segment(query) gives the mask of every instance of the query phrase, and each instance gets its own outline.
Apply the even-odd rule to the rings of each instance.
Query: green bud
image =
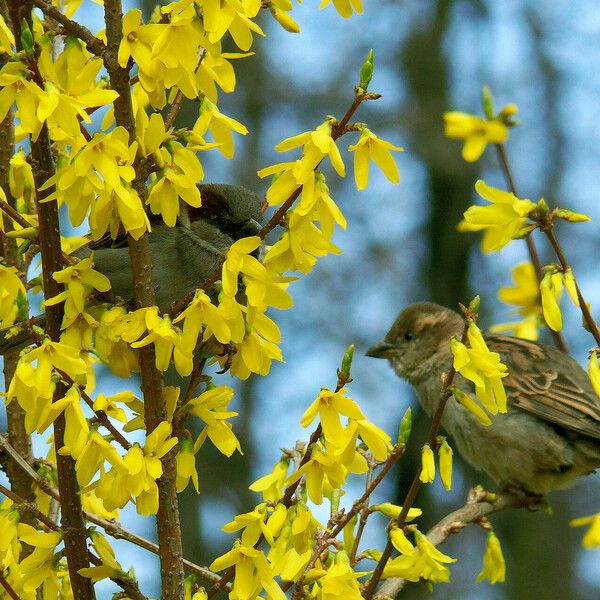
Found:
[[[493,120],[494,118],[493,96],[490,88],[488,85],[484,85],[482,89],[482,102],[483,110],[485,115],[488,120]]]
[[[351,552],[353,548],[355,540],[355,529],[358,518],[358,515],[354,515],[350,521],[346,525],[343,530],[344,549],[348,552]]]
[[[577,213],[567,209],[556,209],[556,215],[557,217],[570,222],[583,222],[591,220],[589,216],[581,213]]]
[[[19,246],[18,251],[19,254],[25,254],[33,243],[33,240],[27,239]]]
[[[372,78],[374,69],[374,52],[372,48],[368,53],[366,59],[361,68],[360,77],[360,82],[359,86],[363,91],[367,91],[367,90]]]
[[[398,445],[405,446],[407,442],[411,432],[412,424],[412,411],[410,406],[406,411],[402,418],[399,430],[398,439]]]
[[[331,514],[335,513],[339,510],[339,506],[341,495],[341,490],[338,488],[334,488],[329,499],[331,507],[330,505]]]
[[[340,372],[342,376],[347,377],[350,375],[354,352],[355,347],[352,343],[347,349],[342,360]]]
[[[18,320],[22,321],[28,318],[29,312],[27,294],[20,290],[19,289],[16,302],[18,314]]]
[[[34,54],[34,39],[33,34],[26,19],[22,19],[21,26],[21,41],[23,49],[28,57],[32,58]]]
[[[544,199],[545,198],[541,198],[537,203],[532,212],[532,215],[536,215],[534,216],[539,217],[545,216],[548,212],[549,209],[547,204]]]
[[[480,297],[481,296],[477,295],[471,301],[469,305],[469,312],[476,315],[478,313],[480,305]]]

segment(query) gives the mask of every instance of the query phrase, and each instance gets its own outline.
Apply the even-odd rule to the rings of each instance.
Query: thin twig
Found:
[[[516,196],[518,196],[514,179],[504,144],[495,144],[496,149],[501,168],[510,191]],[[535,243],[530,233],[525,236],[525,239],[531,263],[533,264],[538,282],[538,287],[542,279],[544,274]],[[555,344],[559,349],[566,353],[569,353],[568,346],[561,333],[553,330],[549,328]]]
[[[85,43],[87,48],[91,53],[101,57],[104,53],[106,48],[103,42],[98,38],[88,29],[84,26],[70,19],[45,0],[30,0],[32,4],[41,9],[44,14],[63,26],[68,33],[77,37]]]

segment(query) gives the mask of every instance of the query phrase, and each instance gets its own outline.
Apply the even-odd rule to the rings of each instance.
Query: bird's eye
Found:
[[[404,339],[405,341],[409,341],[413,339],[414,337],[413,333],[411,331],[407,331],[404,335]]]

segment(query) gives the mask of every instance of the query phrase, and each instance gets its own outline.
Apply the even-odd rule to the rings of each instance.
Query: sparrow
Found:
[[[201,203],[199,208],[183,206],[176,227],[167,227],[158,216],[151,216],[152,229],[149,236],[152,259],[156,302],[161,311],[166,311],[170,305],[195,288],[217,268],[227,250],[236,240],[257,234],[261,228],[263,200],[253,192],[239,185],[221,184],[200,184]],[[94,268],[109,278],[113,295],[129,303],[133,297],[131,266],[126,233],[121,231],[114,240],[108,235],[75,252],[76,257],[85,258],[93,252]],[[0,331],[0,355],[22,349],[29,342],[26,332],[13,337],[6,337],[6,331]],[[34,324],[43,325],[44,319],[34,318]]]
[[[508,412],[492,416],[492,425],[483,425],[465,408],[451,396],[445,407],[441,423],[465,460],[475,468],[486,473],[504,489],[538,495],[573,484],[578,477],[592,472],[600,466],[600,402],[586,373],[574,359],[556,348],[543,343],[517,338],[483,333],[490,351],[499,353],[502,361],[508,367],[508,376],[502,379],[507,395]],[[440,399],[443,375],[449,372],[453,362],[450,341],[453,336],[460,339],[465,328],[465,319],[455,311],[433,303],[419,302],[409,306],[400,313],[383,340],[368,349],[367,356],[387,359],[398,376],[406,380],[415,388],[422,406],[429,416],[433,415]],[[457,373],[452,384],[474,397],[474,385]]]

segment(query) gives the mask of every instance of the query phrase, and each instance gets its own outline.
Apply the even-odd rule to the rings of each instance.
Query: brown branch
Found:
[[[480,488],[475,488],[470,491],[465,505],[449,514],[427,532],[427,539],[436,547],[440,545],[452,534],[464,529],[468,524],[476,523],[488,515],[508,509],[522,507],[523,503],[517,497],[510,494],[498,494],[492,502],[488,494]],[[406,580],[399,578],[391,578],[386,580],[378,591],[378,595],[385,597],[394,598],[405,586]]]
[[[162,458],[163,474],[158,480],[159,505],[156,519],[160,553],[162,596],[163,600],[178,600],[183,595],[184,583],[183,554],[176,486],[176,448]],[[128,132],[131,144],[135,141],[135,126],[128,69],[120,67],[118,60],[118,50],[122,35],[122,0],[104,0],[107,48],[103,58],[112,87],[120,96],[113,102],[116,125],[123,126]],[[144,416],[147,433],[151,433],[161,422],[167,420],[166,406],[163,394],[163,374],[155,367],[155,350],[153,345],[142,347],[139,354],[145,408]],[[138,308],[156,305],[152,278],[152,260],[148,235],[146,232],[138,241],[128,235],[129,251],[132,271],[134,304]],[[148,196],[145,182],[140,176],[140,164],[139,157],[133,162],[136,175],[133,186],[140,198],[144,199]]]
[[[102,41],[98,38],[88,29],[84,26],[70,19],[45,0],[30,0],[32,4],[41,9],[44,14],[58,23],[69,33],[77,37],[85,43],[88,50],[93,54],[102,57],[105,51],[105,46]]]
[[[40,511],[34,503],[26,500],[20,495],[0,484],[0,493],[12,500],[16,507],[19,511],[23,510],[30,514],[43,524],[48,529],[55,531],[59,531],[60,527],[53,521]]]
[[[0,125],[0,186],[5,192],[9,202],[0,200],[0,208],[12,211],[21,217],[16,208],[16,202],[10,191],[9,177],[10,165],[10,159],[14,153],[14,112],[11,108]],[[7,426],[7,433],[18,452],[27,460],[33,462],[31,436],[27,433],[25,425],[25,410],[16,402],[11,402],[6,406]],[[6,473],[12,489],[29,502],[35,501],[34,488],[28,478],[10,461],[6,466]],[[6,236],[0,231],[0,256],[5,264],[16,267],[21,274],[27,271],[22,257],[18,252],[17,241]],[[10,352],[5,355],[3,368],[4,376],[5,390],[8,390],[16,369],[19,357],[19,352]],[[9,21],[6,0],[0,0],[0,13],[7,24]],[[33,549],[28,545],[23,543],[22,556],[26,557]],[[14,229],[11,219],[4,222],[5,233]],[[0,68],[8,62],[9,55],[5,53],[0,56]],[[34,521],[29,514],[24,514],[22,521],[31,525]]]
[[[495,144],[498,159],[508,187],[511,192],[518,197],[514,179],[504,144]],[[538,282],[538,287],[542,280],[544,274],[536,247],[530,232],[525,237],[525,239],[531,263],[533,264]],[[561,333],[548,328],[553,338],[555,344],[559,349],[568,354],[569,350],[565,340]]]
[[[17,594],[0,571],[0,584],[5,590],[10,598],[14,600],[22,600],[21,597]]]

